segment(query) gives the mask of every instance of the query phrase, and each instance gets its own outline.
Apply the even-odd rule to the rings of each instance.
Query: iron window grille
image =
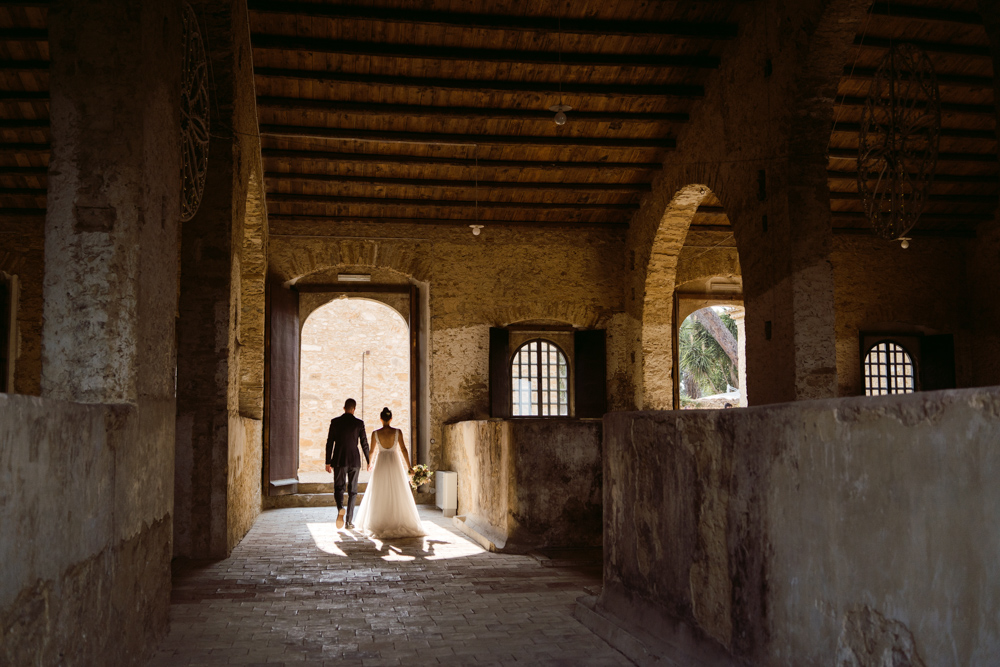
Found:
[[[874,396],[911,393],[915,391],[914,367],[913,358],[901,345],[888,341],[883,341],[878,343],[870,349],[865,358],[864,365],[865,395]]]
[[[547,341],[537,339],[524,343],[514,354],[511,366],[513,416],[569,416],[569,376],[566,356],[556,345]]]

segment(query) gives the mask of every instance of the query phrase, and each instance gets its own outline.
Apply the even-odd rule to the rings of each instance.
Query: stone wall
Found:
[[[262,440],[263,399],[264,281],[268,238],[259,139],[257,131],[247,4],[238,0],[198,0],[192,4],[201,24],[212,75],[214,105],[205,193],[196,216],[182,226],[180,292],[177,326],[177,373],[178,399],[175,483],[175,555],[194,558],[225,557],[249,529],[260,511],[261,455],[249,456]]]
[[[655,632],[682,624],[690,634],[707,636],[754,665],[831,664],[881,664],[883,650],[918,665],[985,664],[1000,651],[1000,531],[993,516],[1000,505],[1000,488],[992,478],[1000,463],[1000,388],[920,393],[900,397],[833,399],[738,411],[615,413],[605,416],[605,585],[599,609],[636,629]]]
[[[957,387],[975,386],[974,373],[984,349],[989,349],[980,335],[973,332],[974,320],[990,312],[988,302],[978,307],[969,288],[966,270],[967,241],[917,237],[905,251],[899,245],[869,236],[837,236],[831,256],[835,279],[838,391],[841,396],[863,395],[858,331],[877,329],[899,332],[947,333],[955,335]]]
[[[416,282],[420,287],[421,315],[424,319],[422,354],[424,389],[420,399],[424,414],[420,415],[432,469],[440,468],[443,431],[447,423],[489,417],[488,328],[526,321],[549,320],[584,328],[607,328],[608,380],[619,376],[626,342],[620,334],[623,231],[614,228],[550,229],[520,228],[483,230],[481,236],[473,236],[466,227],[340,224],[337,237],[322,237],[330,231],[321,223],[283,223],[271,226],[270,269],[285,280],[303,278],[298,282],[335,283],[337,273],[372,273],[372,282]],[[609,402],[617,404],[617,380],[609,381]]]
[[[412,442],[410,423],[410,403],[409,328],[396,309],[372,300],[353,298],[334,300],[313,311],[302,327],[299,472],[324,471],[326,440],[330,419],[342,414],[346,398],[354,398],[358,403],[355,415],[365,420],[367,434],[380,427],[379,414],[386,405],[393,413],[393,426],[402,430],[406,444]],[[372,352],[366,358],[362,369],[362,358],[366,350]],[[362,370],[364,374],[364,391],[362,395]]]
[[[601,422],[597,420],[543,419],[491,420],[453,423],[445,428],[444,467],[458,473],[458,512],[470,526],[502,550],[515,553],[541,547],[566,547],[599,546],[602,540],[601,481]]]

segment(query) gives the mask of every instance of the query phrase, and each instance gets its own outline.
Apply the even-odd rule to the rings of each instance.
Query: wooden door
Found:
[[[283,287],[279,281],[270,279],[267,288],[267,323],[265,380],[267,416],[267,439],[265,453],[265,477],[268,495],[282,495],[297,493],[297,474],[299,455],[299,411],[300,335],[297,291]]]

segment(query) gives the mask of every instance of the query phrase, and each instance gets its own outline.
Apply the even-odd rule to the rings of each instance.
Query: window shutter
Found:
[[[926,391],[956,388],[954,342],[952,334],[943,334],[939,335],[927,335],[920,338],[920,389]]]
[[[509,333],[507,329],[491,327],[490,332],[489,363],[490,385],[490,413],[493,418],[507,418],[511,416],[511,404],[512,396],[510,370],[508,363],[509,349]]]
[[[574,355],[575,363],[574,374],[575,416],[583,418],[589,417],[598,418],[603,416],[607,410],[606,395],[606,351],[605,330],[582,330],[574,333]]]

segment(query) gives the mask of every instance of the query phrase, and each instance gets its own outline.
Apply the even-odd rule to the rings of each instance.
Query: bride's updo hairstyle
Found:
[[[391,421],[392,417],[392,412],[388,407],[384,407],[380,414],[380,420],[387,422]]]

